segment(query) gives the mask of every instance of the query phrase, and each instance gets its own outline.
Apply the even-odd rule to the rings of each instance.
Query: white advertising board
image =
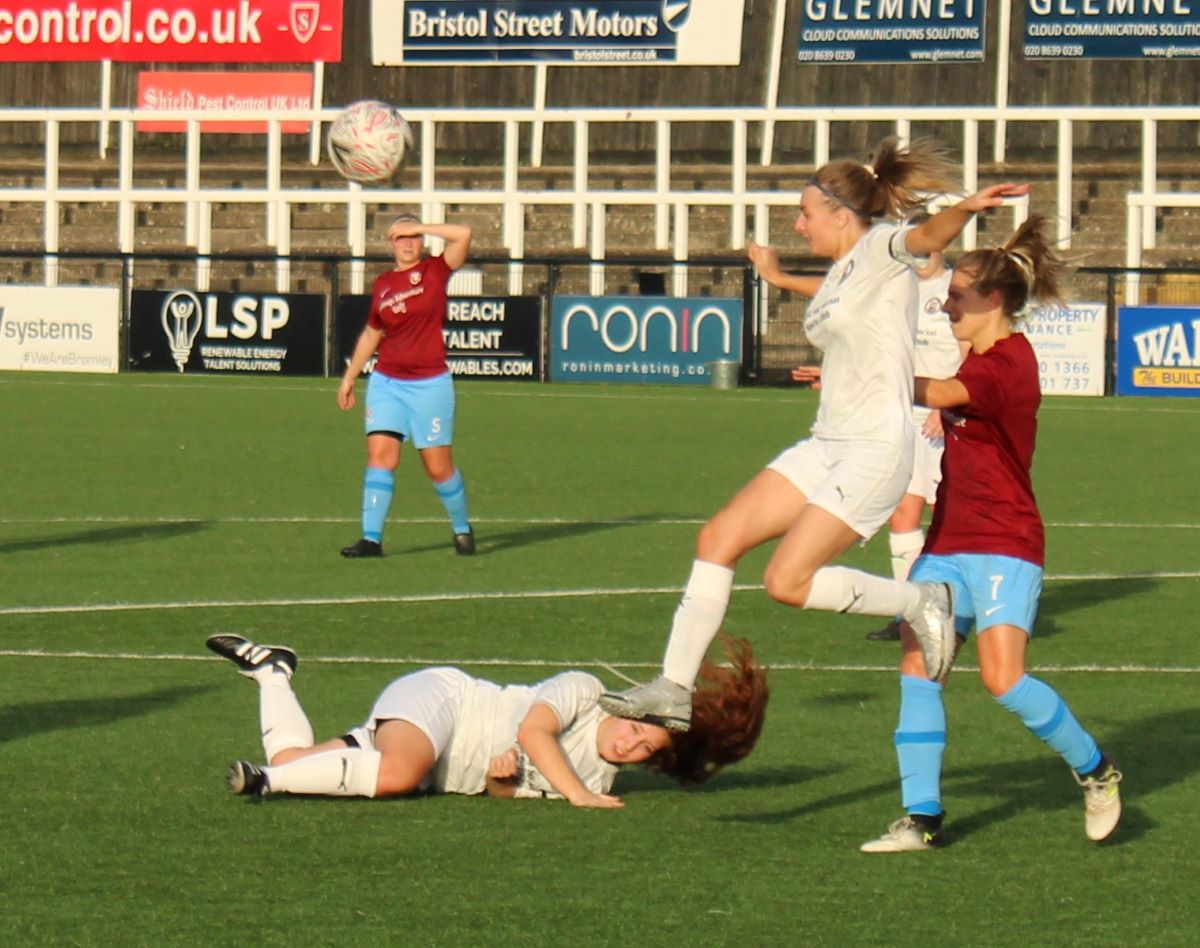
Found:
[[[1020,323],[1038,358],[1042,393],[1048,395],[1103,396],[1105,387],[1105,342],[1107,323],[1107,312],[1104,304],[1081,303],[1065,306],[1035,307]]]
[[[0,286],[0,370],[21,371],[116,373],[119,367],[119,335],[120,291],[116,288],[76,287],[57,288]]]

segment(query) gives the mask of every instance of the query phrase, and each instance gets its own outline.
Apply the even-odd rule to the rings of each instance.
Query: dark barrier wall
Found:
[[[1001,0],[989,0],[986,13],[986,59],[982,64],[812,65],[796,61],[802,0],[789,0],[779,90],[779,105],[825,106],[994,104],[998,21]],[[763,104],[770,59],[773,0],[746,0],[740,67],[552,67],[547,101],[550,106],[750,106]],[[534,69],[527,66],[495,67],[430,66],[374,67],[370,64],[370,4],[362,0],[346,0],[342,63],[326,65],[326,105],[372,96],[419,107],[530,106],[534,99]],[[1133,61],[1025,61],[1023,53],[1024,1],[1012,0],[1009,95],[1010,105],[1194,105],[1200,101],[1200,64],[1195,60]],[[99,67],[96,63],[0,63],[0,106],[98,105]],[[1133,122],[1129,126],[1081,125],[1075,131],[1076,148],[1112,154],[1112,149],[1137,149],[1141,130]],[[592,131],[594,148],[619,153],[642,153],[653,144],[653,128],[622,124]],[[1053,124],[1009,126],[1010,155],[1028,158],[1054,147],[1056,131]],[[135,101],[137,74],[142,69],[209,68],[205,66],[117,64],[113,65],[113,103],[127,106]],[[481,140],[479,129],[445,128],[438,147],[464,151],[484,149],[491,163],[500,152],[498,141]],[[728,142],[711,140],[711,130],[678,128],[673,147],[698,159],[706,152],[727,155]],[[864,126],[840,131],[832,143],[834,154],[862,152],[888,129]],[[776,159],[805,161],[811,158],[807,134],[780,128],[776,142]],[[1163,150],[1195,148],[1196,130],[1169,124],[1159,129],[1159,144]],[[565,129],[549,128],[546,136],[547,159],[567,158],[571,146]],[[0,144],[21,140],[37,142],[37,128],[0,127]],[[91,141],[95,127],[64,128],[63,141]],[[293,65],[231,66],[227,70],[293,70]],[[983,147],[990,148],[990,130],[983,129]]]

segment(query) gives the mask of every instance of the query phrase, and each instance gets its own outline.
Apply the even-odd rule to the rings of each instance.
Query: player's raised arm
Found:
[[[518,728],[517,742],[533,764],[557,792],[575,806],[601,808],[617,808],[625,806],[617,796],[594,793],[585,786],[570,764],[558,739],[562,726],[555,711],[546,703],[534,703]]]

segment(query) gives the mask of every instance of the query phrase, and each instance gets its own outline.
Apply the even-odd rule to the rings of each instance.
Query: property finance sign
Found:
[[[1029,59],[1153,59],[1200,58],[1200,3],[1195,0],[1026,0],[1024,56]]]
[[[707,363],[719,361],[740,362],[743,306],[741,299],[642,297],[588,297],[566,296],[555,298],[552,310],[549,377],[555,381],[588,381],[706,385],[712,381]]]
[[[476,378],[534,381],[540,380],[542,367],[542,333],[541,302],[538,297],[480,297],[449,298],[443,330],[447,364],[455,379]],[[367,321],[371,299],[370,295],[347,295],[340,297],[337,315],[337,374],[341,374],[349,363],[358,337]],[[372,359],[364,370],[369,373],[375,365]]]
[[[1105,345],[1107,321],[1105,304],[1085,304],[1066,306],[1040,306],[1032,309],[1021,322],[1023,332],[1029,340],[1038,358],[1041,392],[1048,395],[1103,396],[1105,388]]]
[[[1124,306],[1118,308],[1117,343],[1117,395],[1200,396],[1200,307],[1166,306]]]
[[[560,65],[737,65],[740,61],[744,0],[372,0],[372,49],[374,65],[449,64],[499,65],[539,62]]]
[[[239,62],[339,62],[341,57],[343,18],[342,0],[85,0],[51,0],[35,3],[0,0],[0,61],[100,61],[177,63],[182,62],[228,63]]]
[[[132,371],[176,371],[180,373],[229,373],[323,375],[325,366],[325,296],[310,294],[242,294],[181,289],[170,291],[134,290],[131,303],[128,363]]]
[[[798,60],[803,63],[893,63],[982,61],[984,57],[984,20],[986,0],[802,0]]]

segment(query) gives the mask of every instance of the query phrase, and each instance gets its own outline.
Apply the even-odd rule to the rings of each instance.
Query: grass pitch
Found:
[[[800,613],[772,603],[758,587],[767,549],[743,562],[727,628],[750,637],[774,672],[769,720],[756,753],[702,789],[685,790],[637,769],[620,776],[623,812],[582,811],[560,804],[446,796],[386,801],[233,798],[221,786],[230,759],[259,756],[255,688],[203,649],[205,636],[224,629],[294,646],[302,657],[295,685],[321,739],[359,723],[386,681],[423,663],[454,663],[501,681],[535,681],[567,666],[648,676],[658,660],[700,523],[780,449],[806,432],[816,403],[810,392],[460,384],[456,457],[467,478],[481,555],[455,558],[443,514],[414,457],[403,460],[381,561],[345,562],[336,550],[356,537],[362,465],[361,414],[338,412],[333,381],[0,375],[0,813],[0,905],[8,944],[821,945],[1194,945],[1200,719],[1194,620],[1200,574],[1200,405],[1188,401],[1047,399],[1034,478],[1048,527],[1047,585],[1030,659],[1125,770],[1126,817],[1113,840],[1098,847],[1084,839],[1081,797],[1065,767],[978,686],[969,645],[946,696],[951,728],[944,787],[950,844],[942,853],[868,857],[856,849],[900,814],[891,736],[897,707],[895,647],[863,640],[877,619]],[[886,539],[879,537],[847,561],[886,572]]]

